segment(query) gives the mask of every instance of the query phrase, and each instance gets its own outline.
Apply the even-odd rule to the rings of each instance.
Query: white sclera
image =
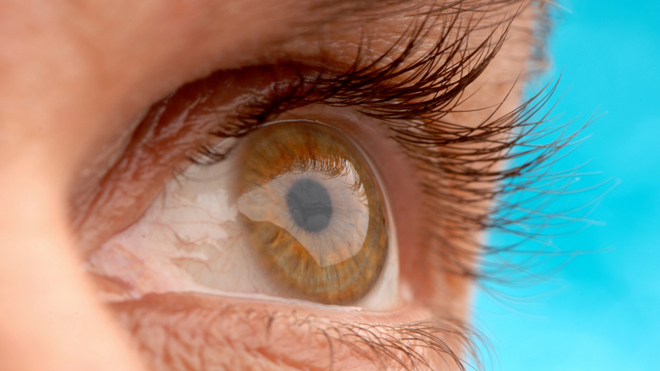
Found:
[[[84,267],[92,273],[122,281],[128,289],[119,296],[105,291],[103,299],[111,301],[136,299],[150,293],[193,292],[274,300],[287,300],[286,294],[258,264],[250,251],[245,233],[237,220],[239,211],[249,214],[248,207],[232,203],[229,190],[234,178],[235,159],[231,157],[214,165],[192,165],[174,180],[170,181],[141,218],[128,228],[114,236],[91,254]],[[334,230],[331,222],[327,229],[334,231],[328,238],[339,246],[340,241],[357,241],[336,250],[333,254],[323,253],[306,243],[311,255],[324,266],[347,260],[359,251],[366,235],[369,215],[365,200],[360,204],[359,192],[354,193],[344,185],[355,183],[350,179],[319,180],[327,188],[334,202],[351,202],[355,206],[343,208],[355,219],[353,225],[344,228],[343,234]],[[391,236],[386,260],[381,276],[369,293],[354,305],[365,309],[386,310],[398,305],[398,255],[395,238]],[[307,173],[290,176],[289,182],[300,176],[321,177]],[[334,213],[342,208],[333,206],[333,218],[338,217]],[[304,236],[292,234],[300,241]]]

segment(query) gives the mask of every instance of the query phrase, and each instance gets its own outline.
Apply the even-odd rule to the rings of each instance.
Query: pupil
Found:
[[[290,213],[298,226],[310,232],[318,232],[324,229],[329,225],[333,210],[330,196],[326,188],[317,182],[309,179],[301,179],[294,184],[289,191],[286,197]]]

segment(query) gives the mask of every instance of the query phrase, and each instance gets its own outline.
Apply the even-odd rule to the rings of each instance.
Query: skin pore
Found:
[[[473,129],[516,110],[521,103],[523,83],[531,68],[535,29],[541,5],[524,1],[305,1],[301,0],[43,1],[6,0],[0,4],[0,143],[0,292],[0,370],[282,370],[459,369],[470,348],[465,340],[473,276],[464,272],[475,267],[480,235],[472,224],[463,235],[450,220],[440,225],[430,223],[424,211],[428,195],[420,184],[451,182],[424,171],[392,137],[387,126],[409,121],[391,107],[420,102],[431,108],[434,97],[450,97],[418,119],[452,123],[457,130]],[[272,84],[319,71],[341,75],[358,63],[368,72],[390,64],[413,43],[405,62],[408,72],[389,77],[380,87],[397,85],[416,92],[414,82],[427,77],[405,80],[418,69],[413,62],[429,54],[444,36],[444,45],[458,44],[457,53],[437,53],[431,72],[462,66],[447,77],[450,82],[465,81],[465,86],[402,99],[374,97],[345,103],[355,90],[286,107],[267,118],[317,120],[334,125],[362,141],[374,161],[385,188],[391,190],[390,204],[397,231],[401,282],[410,291],[404,305],[390,311],[348,310],[332,306],[180,292],[163,293],[108,304],[101,300],[117,283],[81,268],[88,257],[107,240],[138,221],[176,171],[187,167],[200,144],[215,143],[210,131],[220,131],[246,99],[272,88]],[[455,254],[430,254],[430,233],[444,235]],[[152,115],[158,105],[175,111],[195,106],[185,121]],[[446,151],[489,149],[487,142],[464,141]],[[466,206],[475,216],[488,212],[487,198]],[[459,198],[475,192],[449,183],[446,194]],[[215,99],[199,103],[198,95],[207,87]],[[479,157],[466,167],[477,168],[488,159]],[[504,141],[511,133],[501,129],[496,136]],[[485,51],[469,60],[470,51]]]

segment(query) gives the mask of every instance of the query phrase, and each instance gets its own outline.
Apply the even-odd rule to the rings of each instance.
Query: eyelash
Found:
[[[537,138],[547,136],[558,129],[545,113],[539,120],[533,120],[551,99],[557,85],[546,85],[540,92],[511,112],[496,118],[490,117],[474,128],[468,128],[442,120],[463,102],[464,89],[478,78],[498,52],[506,37],[510,20],[502,21],[506,31],[495,41],[495,31],[475,49],[467,51],[464,45],[474,28],[468,24],[460,37],[453,39],[457,26],[457,14],[452,22],[448,22],[436,47],[420,58],[408,61],[430,24],[428,17],[399,40],[410,39],[401,52],[385,65],[379,66],[379,62],[391,56],[397,45],[367,64],[367,55],[359,54],[351,67],[342,75],[325,70],[309,74],[302,65],[287,65],[296,72],[294,79],[279,81],[265,94],[256,96],[213,132],[213,136],[220,138],[236,138],[245,136],[279,114],[296,108],[315,103],[338,107],[359,107],[361,114],[378,119],[388,126],[392,137],[416,163],[420,173],[429,175],[419,183],[430,204],[426,211],[433,224],[428,227],[431,251],[441,257],[443,271],[471,278],[485,278],[489,276],[462,262],[465,256],[498,254],[500,249],[482,244],[476,252],[464,250],[450,241],[463,241],[485,230],[511,231],[511,226],[517,226],[515,234],[521,234],[521,226],[534,212],[510,217],[516,211],[526,207],[519,202],[509,204],[505,201],[534,184],[552,163],[551,159],[560,149],[570,143],[577,134],[559,136],[546,145],[533,144]],[[229,151],[220,152],[209,145],[201,144],[191,160],[201,164],[212,164],[224,159]],[[483,202],[497,202],[497,207],[484,212],[469,212],[469,206]],[[495,166],[505,160],[510,164],[522,158],[521,164],[499,170]],[[434,179],[449,180],[452,184],[451,189],[443,186]],[[524,237],[533,238],[540,231],[533,229]],[[396,83],[391,82],[402,75],[404,80]],[[437,65],[439,57],[447,61]],[[451,193],[460,189],[460,197]],[[454,235],[448,235],[447,223]],[[511,136],[505,140],[500,139],[505,134]],[[518,153],[514,150],[518,148],[526,148]]]
[[[578,132],[567,135],[548,118],[551,110],[540,116],[555,91],[558,83],[546,85],[540,92],[511,112],[499,117],[490,117],[474,128],[467,128],[442,120],[470,97],[463,98],[464,89],[478,78],[498,52],[507,35],[510,19],[496,25],[506,29],[497,39],[495,31],[475,49],[470,50],[464,45],[474,28],[457,24],[459,11],[452,22],[448,22],[436,47],[428,53],[412,60],[414,52],[424,38],[424,31],[434,25],[430,15],[398,41],[409,39],[398,55],[393,55],[399,42],[379,58],[371,59],[361,51],[352,65],[344,74],[322,69],[311,73],[304,66],[287,65],[297,72],[295,78],[279,81],[266,94],[255,96],[211,134],[219,138],[238,138],[249,134],[277,115],[292,109],[315,103],[338,107],[358,107],[362,114],[378,119],[388,126],[390,134],[414,161],[421,174],[429,174],[418,182],[427,198],[428,227],[429,251],[440,256],[442,271],[473,279],[496,278],[491,274],[500,270],[500,266],[483,264],[479,269],[464,263],[467,255],[472,260],[478,255],[495,255],[508,253],[510,249],[481,244],[479,249],[468,251],[452,241],[465,241],[485,230],[518,234],[522,239],[535,237],[540,231],[530,220],[537,213],[532,206],[536,199],[512,201],[516,196],[544,178],[557,152],[572,141]],[[469,326],[451,319],[436,319],[430,324],[411,324],[396,333],[437,353],[447,355],[463,370],[463,362],[435,333],[452,334],[478,360],[478,355],[469,338],[476,333]],[[374,329],[347,323],[339,323],[326,330],[338,334],[334,340],[353,347],[346,337],[355,337],[373,352],[374,361],[390,358],[410,370],[424,365],[423,357],[411,347],[404,348],[403,342],[386,345]],[[201,143],[191,161],[208,165],[223,160],[229,152],[220,152],[210,145]],[[470,206],[483,202],[494,203],[494,207],[484,212],[470,211]],[[559,131],[555,138],[540,145],[536,141]],[[444,178],[452,183],[451,189],[435,181]],[[501,169],[496,166],[503,161],[514,165]],[[452,331],[440,328],[438,324],[452,324]],[[463,32],[459,38],[451,39],[458,27]],[[451,192],[460,189],[460,197]],[[440,65],[436,64],[438,60],[448,61]],[[390,57],[392,62],[380,64]]]

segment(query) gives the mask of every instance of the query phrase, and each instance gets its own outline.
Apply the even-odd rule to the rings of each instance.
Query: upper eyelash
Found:
[[[310,75],[303,68],[297,78],[275,84],[267,94],[256,96],[214,132],[218,137],[240,137],[248,134],[282,112],[312,103],[359,107],[363,114],[381,119],[390,129],[391,136],[415,159],[416,165],[437,177],[450,178],[469,191],[466,197],[456,198],[445,188],[427,178],[420,180],[420,185],[430,197],[425,212],[430,214],[427,220],[440,224],[459,222],[454,231],[461,238],[470,238],[472,232],[488,229],[503,229],[524,222],[526,214],[510,217],[508,211],[522,205],[501,203],[487,213],[469,213],[459,205],[476,203],[482,200],[499,200],[518,191],[525,184],[543,175],[544,167],[551,164],[553,154],[571,140],[574,135],[559,137],[547,145],[531,147],[529,151],[511,153],[515,147],[524,148],[526,144],[533,145],[534,135],[543,135],[543,127],[551,124],[546,115],[534,122],[533,116],[541,111],[556,87],[552,86],[508,114],[487,120],[473,130],[443,120],[447,113],[452,112],[460,101],[465,88],[487,67],[490,60],[497,54],[506,34],[490,38],[475,50],[468,51],[460,48],[460,43],[438,45],[432,54],[413,59],[411,52],[424,36],[423,28],[433,24],[430,18],[409,30],[410,39],[400,39],[409,44],[401,49],[392,48],[388,53],[404,52],[394,56],[389,64],[378,65],[367,63],[368,55],[364,54],[343,75],[329,70]],[[463,350],[476,353],[476,347],[469,342],[474,332],[460,320],[431,318],[429,323],[407,324],[391,327],[335,322],[327,330],[337,335],[331,340],[349,347],[356,338],[375,361],[387,359],[406,364],[412,370],[424,368],[423,356],[409,346],[414,343],[428,345],[431,352],[443,354],[461,369],[465,369],[463,360],[438,338],[439,334],[452,333],[463,346]],[[445,235],[448,229],[428,227],[429,238],[436,242],[429,249],[441,258],[443,270],[470,277],[484,277],[484,270],[465,265],[461,256],[475,253],[463,250]],[[504,159],[510,160],[530,156],[519,165],[499,170],[484,165],[478,172],[465,172],[466,166],[487,158],[491,165]],[[226,154],[203,144],[192,160],[203,162],[222,160]],[[465,151],[458,154],[442,150],[462,143],[489,144],[492,152]],[[434,63],[435,57],[462,52],[472,56],[472,64],[460,57],[457,63],[440,68]],[[408,341],[403,343],[380,338],[384,330],[393,330]],[[464,31],[462,40],[466,40],[473,28],[456,23],[449,23]],[[500,254],[501,249],[482,245],[480,251],[489,254]],[[393,84],[393,77],[406,75],[404,71],[411,71],[407,78]],[[492,191],[481,192],[478,184],[495,186]],[[505,142],[498,137],[503,131],[513,133]],[[442,35],[448,35],[457,28],[447,28]],[[508,27],[509,19],[500,21],[502,27]]]
[[[420,186],[428,198],[426,213],[433,224],[427,228],[430,251],[439,255],[443,271],[473,278],[483,278],[488,275],[465,263],[465,254],[476,259],[478,254],[498,254],[501,249],[471,240],[481,248],[468,252],[454,242],[473,239],[483,230],[507,230],[514,225],[520,228],[531,214],[511,216],[511,211],[525,207],[519,203],[509,204],[501,200],[523,189],[522,185],[540,177],[552,163],[553,154],[572,141],[577,133],[558,137],[544,145],[533,144],[536,139],[557,130],[548,118],[549,112],[534,120],[550,100],[557,84],[547,86],[540,92],[511,112],[498,117],[490,117],[474,128],[470,128],[444,121],[444,117],[465,100],[462,96],[466,87],[476,80],[496,55],[505,39],[513,16],[488,24],[494,29],[478,47],[470,49],[465,44],[473,30],[484,28],[478,23],[465,25],[458,22],[461,13],[457,12],[444,27],[438,42],[428,53],[411,60],[414,51],[423,40],[427,29],[436,25],[430,13],[418,24],[412,26],[398,41],[407,43],[398,49],[396,44],[382,55],[369,60],[368,55],[359,53],[353,65],[340,75],[331,71],[317,71],[311,74],[300,68],[296,78],[275,83],[266,94],[255,96],[212,134],[218,137],[242,137],[283,112],[313,103],[342,107],[357,107],[365,115],[379,119],[390,128],[391,135],[415,161],[422,174],[432,174],[420,180]],[[210,146],[201,145],[195,161],[205,163],[223,160],[228,152],[218,152]],[[496,202],[497,208],[484,211],[468,207],[483,202]],[[495,168],[503,159],[512,164],[516,158],[528,158],[520,164],[502,169]],[[453,183],[451,189],[444,187],[435,179],[449,179]],[[538,229],[530,229],[527,238],[539,233]],[[452,189],[461,189],[461,196],[457,198]],[[497,27],[504,28],[496,38]],[[516,148],[528,148],[515,153]],[[451,228],[439,228],[450,224]]]
[[[281,113],[309,104],[318,103],[340,107],[357,107],[365,115],[379,119],[390,128],[391,135],[415,161],[419,169],[434,176],[419,179],[420,185],[427,197],[425,213],[430,224],[427,229],[430,252],[438,255],[442,271],[470,278],[500,280],[495,274],[509,263],[489,265],[483,262],[479,268],[464,262],[477,259],[477,255],[506,255],[512,247],[490,246],[476,239],[484,229],[518,234],[522,239],[533,238],[542,230],[527,222],[539,213],[534,207],[534,199],[512,203],[507,201],[534,183],[552,176],[548,171],[557,152],[571,143],[579,131],[567,133],[549,117],[552,107],[541,114],[555,92],[558,82],[546,85],[541,91],[512,111],[498,117],[490,117],[473,129],[442,120],[462,102],[465,88],[480,75],[499,51],[506,36],[511,19],[503,19],[496,25],[506,29],[496,38],[495,30],[477,49],[466,50],[462,44],[476,28],[451,22],[442,34],[447,36],[462,26],[463,36],[456,39],[442,38],[432,52],[412,60],[412,52],[424,34],[423,29],[434,23],[428,19],[408,31],[413,36],[399,54],[386,64],[366,63],[359,57],[345,73],[337,74],[333,71],[318,71],[312,75],[302,68],[296,79],[281,81],[265,94],[255,96],[212,134],[220,138],[245,136]],[[455,334],[461,338],[465,350],[473,353],[473,358],[479,363],[479,354],[469,339],[476,333],[460,320],[450,320],[458,326]],[[377,338],[360,339],[378,357],[392,357],[392,351]],[[199,162],[221,161],[227,154],[202,145],[195,160]],[[392,344],[411,363],[410,370],[425,366],[419,354],[409,353],[398,344]],[[440,347],[429,348],[446,353],[460,369],[465,369],[464,362],[451,349]],[[463,191],[458,198],[447,188],[435,182],[436,178],[451,179],[453,189],[459,188]],[[468,56],[439,68],[435,61],[440,57],[460,55]],[[491,209],[478,212],[468,207],[486,201],[495,204]],[[434,337],[434,331],[420,331],[418,341],[425,342]],[[455,242],[469,240],[479,248],[468,251]],[[556,134],[554,139],[537,144],[538,138]],[[396,51],[394,47],[375,61],[383,60]],[[510,165],[502,169],[495,168],[503,160]],[[393,83],[394,78],[406,75],[406,79]],[[478,163],[482,165],[477,169],[471,167]],[[450,40],[449,44],[442,44],[442,40]],[[504,133],[508,134],[504,141],[501,137]],[[526,212],[515,212],[527,208]],[[449,224],[452,228],[441,228]]]

